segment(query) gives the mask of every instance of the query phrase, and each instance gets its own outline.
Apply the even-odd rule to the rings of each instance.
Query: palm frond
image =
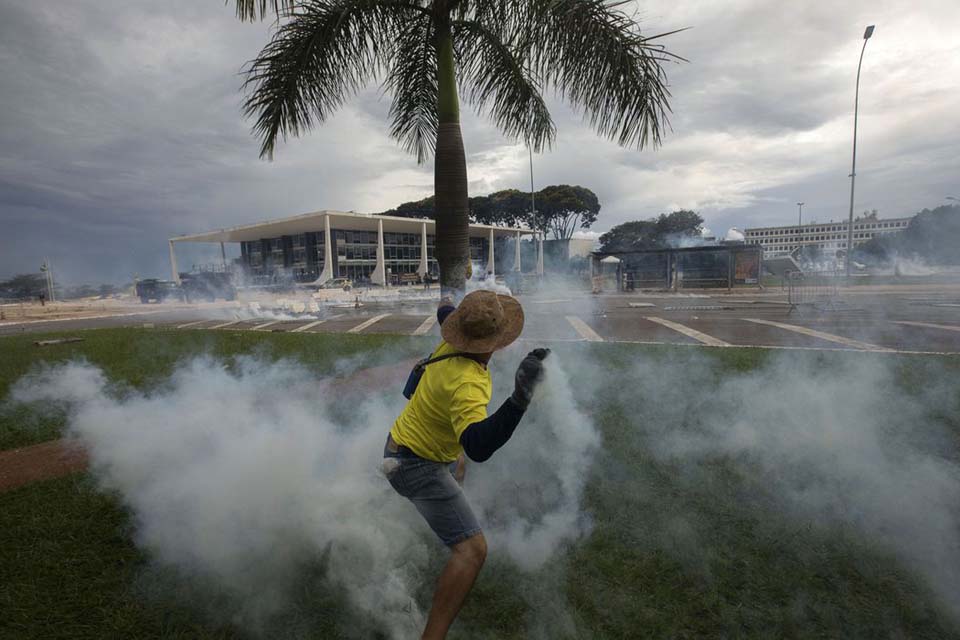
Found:
[[[505,135],[520,139],[537,152],[552,144],[557,131],[535,80],[523,65],[521,55],[527,50],[523,44],[505,39],[508,33],[500,29],[496,30],[476,21],[459,21],[454,23],[454,39],[459,58],[461,76],[469,87],[468,100],[481,111],[487,111],[494,122]]]
[[[408,3],[371,0],[303,0],[279,27],[270,41],[246,70],[245,88],[252,89],[244,104],[244,115],[256,118],[253,130],[262,141],[261,156],[272,158],[278,137],[285,140],[288,135],[297,136],[317,123],[322,123],[352,95],[377,76],[390,60],[394,42],[405,21],[414,15]]]
[[[584,110],[586,118],[598,133],[626,146],[660,145],[663,128],[669,127],[670,96],[664,63],[683,59],[644,37],[633,18],[623,12],[623,0],[529,0],[530,13],[523,28],[531,44],[531,65],[541,79],[553,86],[568,101]]]
[[[399,141],[405,150],[416,155],[418,163],[424,163],[432,154],[435,146],[438,124],[437,105],[438,101],[437,64],[432,21],[428,15],[410,20],[404,31],[398,35],[393,63],[383,87],[394,95],[390,110],[391,126],[391,135]]]
[[[266,17],[271,10],[274,15],[278,16],[287,11],[292,10],[297,0],[235,0],[237,17],[241,20],[246,21],[254,21],[262,19]],[[225,0],[225,4],[229,4],[230,0]]]

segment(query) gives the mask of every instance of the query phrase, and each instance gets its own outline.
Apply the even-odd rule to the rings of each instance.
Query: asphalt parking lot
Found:
[[[579,294],[521,297],[527,318],[522,340],[535,342],[590,341],[696,345],[712,347],[743,346],[794,349],[831,349],[960,354],[960,287],[949,288],[916,290],[895,287],[874,291],[849,290],[827,304],[792,308],[778,292],[730,295],[725,293],[600,295]],[[315,316],[262,315],[251,319],[240,306],[165,309],[162,305],[114,316],[0,324],[0,336],[25,332],[77,330],[100,327],[141,326],[182,330],[265,331],[313,333],[371,333],[439,336],[439,332],[430,303],[399,306],[379,305],[358,308],[330,308]]]

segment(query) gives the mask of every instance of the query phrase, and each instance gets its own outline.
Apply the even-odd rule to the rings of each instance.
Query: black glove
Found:
[[[540,348],[532,351],[521,361],[515,376],[515,389],[510,399],[520,408],[526,410],[532,398],[535,388],[544,379],[544,371],[543,360],[550,354],[550,349]]]

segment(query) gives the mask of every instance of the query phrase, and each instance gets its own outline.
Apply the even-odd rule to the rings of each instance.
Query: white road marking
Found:
[[[198,320],[200,321],[195,321],[179,325],[175,328],[179,329],[182,329],[197,325],[208,321],[206,320]]]
[[[216,325],[208,328],[212,329],[219,329],[223,328],[237,324],[241,322],[241,320],[236,320],[227,322]]]
[[[411,335],[424,335],[428,333],[436,322],[436,317],[432,315],[426,318]]]
[[[592,342],[602,342],[605,340],[580,318],[575,316],[566,316],[568,323],[586,340]]]
[[[276,324],[280,322],[280,320],[273,320],[253,327],[249,330],[256,331],[262,330],[268,327]]]
[[[347,333],[359,333],[376,323],[385,318],[391,314],[382,314],[373,317],[348,330]]]
[[[960,332],[960,326],[954,325],[948,325],[931,323],[912,321],[893,321],[897,324],[927,328],[941,329],[944,330]]]
[[[326,320],[317,320],[298,327],[291,330],[291,332],[302,332],[307,330],[322,323]]]
[[[718,347],[726,347],[733,346],[728,343],[719,339],[676,322],[671,321],[660,317],[649,316],[644,318],[671,329],[696,340],[701,343],[709,346]]]
[[[890,352],[896,350],[836,335],[801,326],[760,319],[746,318],[744,320],[749,322],[771,326],[816,338],[844,345],[848,347],[869,351]]]

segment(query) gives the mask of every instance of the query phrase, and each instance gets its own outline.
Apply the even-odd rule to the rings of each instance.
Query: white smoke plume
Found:
[[[435,559],[447,554],[410,504],[394,492],[378,471],[385,435],[403,405],[399,385],[385,396],[367,388],[350,398],[354,405],[344,407],[342,393],[299,364],[239,357],[232,367],[206,356],[185,363],[155,390],[144,392],[112,384],[99,368],[80,361],[39,371],[20,380],[11,391],[14,402],[57,402],[66,408],[70,435],[82,441],[90,452],[94,473],[104,488],[116,492],[135,514],[136,542],[162,566],[175,568],[181,576],[229,597],[231,621],[265,637],[277,637],[269,621],[288,606],[298,574],[324,558],[326,562],[326,584],[345,595],[358,625],[348,632],[365,638],[377,631],[398,639],[418,637],[426,614],[417,606],[416,594],[435,579]],[[512,440],[489,464],[469,466],[465,488],[491,543],[491,559],[504,558],[530,571],[541,567],[564,546],[590,530],[579,502],[598,437],[590,421],[573,407],[565,374],[553,358],[548,381]],[[520,351],[495,357],[494,379],[501,383],[494,402],[505,398]]]
[[[709,495],[713,463],[724,461],[771,497],[795,523],[854,528],[863,539],[894,554],[909,570],[922,577],[939,599],[939,604],[960,621],[960,473],[956,435],[950,431],[960,412],[960,385],[934,361],[912,361],[916,370],[911,374],[897,367],[908,363],[893,356],[845,354],[826,362],[817,354],[791,353],[771,355],[765,364],[744,374],[729,370],[721,375],[715,361],[698,351],[670,358],[642,359],[621,368],[580,368],[577,378],[593,381],[585,388],[598,404],[619,403],[626,417],[625,428],[644,450],[678,473],[677,481]],[[926,382],[922,387],[906,392],[911,376]],[[633,389],[628,401],[615,390]]]

